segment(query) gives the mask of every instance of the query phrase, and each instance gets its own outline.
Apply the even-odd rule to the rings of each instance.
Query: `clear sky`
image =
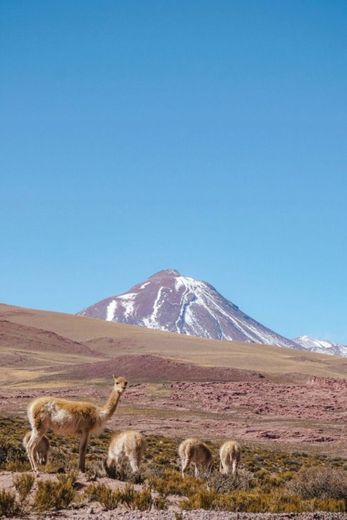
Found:
[[[0,0],[0,144],[1,206],[0,302],[73,313],[107,296],[118,294],[162,268],[175,268],[187,275],[209,281],[224,295],[257,320],[288,337],[307,334],[347,343],[347,2],[343,0],[213,0],[137,0],[60,0],[56,2],[30,0]]]

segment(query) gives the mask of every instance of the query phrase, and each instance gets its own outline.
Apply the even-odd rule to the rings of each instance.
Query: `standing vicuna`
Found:
[[[100,407],[92,403],[80,401],[75,401],[52,397],[44,397],[36,399],[28,406],[28,417],[32,429],[31,436],[27,445],[27,451],[32,470],[36,472],[38,471],[35,459],[35,450],[42,438],[49,429],[59,434],[80,434],[79,462],[79,468],[83,473],[85,470],[85,456],[90,433],[100,434],[104,428],[106,423],[111,417],[115,411],[120,398],[127,386],[126,378],[113,376],[114,380],[114,386],[110,395],[106,403]]]
[[[195,468],[195,477],[199,477],[199,466],[202,470],[204,467],[207,477],[210,473],[212,468],[212,455],[210,449],[204,443],[197,439],[193,438],[190,438],[185,440],[179,445],[178,452],[181,461],[182,475],[184,479],[184,472],[192,463]]]
[[[136,473],[139,469],[145,448],[145,440],[143,435],[139,432],[131,430],[113,434],[108,451],[108,455],[106,464],[108,468],[113,465],[120,466],[122,465],[124,461],[128,460],[133,473]]]
[[[36,460],[38,464],[47,465],[49,446],[49,442],[48,438],[44,435],[40,440],[35,449],[34,455]],[[31,436],[31,431],[28,431],[25,435],[23,439],[23,445],[26,450],[27,450],[27,446],[30,438]]]
[[[227,441],[221,446],[220,451],[220,472],[223,474],[229,474],[232,469],[232,475],[236,477],[238,466],[240,461],[241,453],[241,448],[239,444],[235,441]]]

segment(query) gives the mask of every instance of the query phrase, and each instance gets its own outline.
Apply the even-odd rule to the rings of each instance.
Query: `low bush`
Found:
[[[180,505],[183,510],[203,509],[214,510],[220,510],[234,512],[263,513],[296,513],[314,511],[345,512],[345,506],[344,501],[332,499],[324,500],[319,499],[303,500],[299,497],[289,496],[282,492],[267,494],[255,490],[250,492],[238,491],[226,494],[220,494],[214,491],[208,490],[204,492],[201,491],[182,501]]]
[[[30,473],[25,473],[16,476],[13,481],[15,487],[21,501],[25,500],[29,494],[31,490],[35,480],[32,474]]]
[[[254,488],[258,483],[254,473],[250,472],[245,469],[240,469],[237,474],[237,476],[230,475],[224,475],[217,471],[213,472],[208,481],[210,487],[213,488],[220,493],[224,493],[229,492],[232,490],[248,490]]]
[[[58,475],[56,480],[52,480],[38,481],[37,486],[37,490],[34,499],[33,506],[34,510],[41,512],[53,509],[63,509],[67,508],[75,497],[74,482],[73,477],[66,475]]]
[[[168,508],[169,503],[166,497],[160,495],[158,496],[153,498],[153,505],[155,509],[160,510],[167,510]]]
[[[151,491],[148,487],[144,487],[141,491],[135,491],[135,490],[132,484],[128,484],[122,489],[113,490],[108,486],[104,484],[93,484],[88,487],[85,492],[85,496],[90,501],[97,501],[104,507],[109,510],[115,509],[117,506],[122,505],[131,510],[137,509],[143,511],[151,509],[154,502],[152,498]],[[160,500],[157,504],[163,504]]]
[[[110,510],[115,509],[119,505],[120,501],[120,495],[118,491],[114,491],[108,486],[104,484],[92,484],[86,489],[85,493],[85,497],[90,501],[95,501],[100,503],[105,509]]]
[[[160,477],[150,477],[148,480],[148,484],[150,488],[158,492],[162,496],[166,497],[170,495],[188,496],[199,491],[201,487],[206,485],[204,481],[188,476],[183,479],[181,475],[178,471],[167,469],[162,474]]]
[[[307,499],[313,498],[330,499],[328,498],[339,499],[347,498],[347,473],[342,470],[326,468],[313,467],[304,469],[297,473],[291,481],[286,485],[289,492]]]
[[[0,468],[12,471],[17,471],[17,467],[21,471],[30,469],[30,465],[27,456],[26,452],[20,440],[19,443],[17,439],[4,435],[0,435]]]
[[[16,496],[14,492],[3,490],[5,489],[0,489],[0,517],[4,516],[7,517],[12,517],[17,516],[20,512],[20,507],[16,499]]]
[[[132,500],[127,504],[130,509],[133,509],[142,511],[146,511],[150,510],[153,504],[153,501],[150,489],[148,487],[144,487],[142,490],[137,492],[135,491],[132,496]]]

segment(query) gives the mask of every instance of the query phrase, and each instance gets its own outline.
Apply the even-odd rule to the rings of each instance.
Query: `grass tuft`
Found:
[[[118,505],[122,505],[131,510],[142,510],[140,511],[150,510],[153,504],[153,501],[150,489],[148,487],[144,487],[141,491],[135,491],[135,490],[132,484],[127,484],[123,489],[113,490],[108,486],[104,484],[92,484],[86,489],[85,494],[89,501],[96,501],[102,504],[105,509],[110,510],[117,508]]]
[[[292,480],[288,482],[287,487],[288,491],[305,499],[313,499],[317,498],[324,499],[342,499],[347,497],[347,473],[341,470],[326,468],[311,467],[311,468],[304,469],[297,473]]]
[[[25,500],[29,494],[33,486],[35,480],[32,474],[30,473],[25,473],[18,475],[14,478],[13,482],[17,492],[21,501]]]
[[[15,517],[19,515],[21,510],[19,505],[16,499],[16,496],[14,492],[3,490],[5,489],[0,489],[0,517]]]
[[[37,490],[34,498],[33,509],[39,512],[46,511],[52,509],[66,509],[75,497],[74,482],[73,477],[66,475],[58,475],[56,480],[52,480],[38,481],[37,486]]]
[[[115,509],[119,505],[120,501],[120,495],[118,492],[114,491],[108,486],[104,484],[90,484],[84,494],[87,499],[92,502],[95,501],[100,503],[105,509],[110,510]]]

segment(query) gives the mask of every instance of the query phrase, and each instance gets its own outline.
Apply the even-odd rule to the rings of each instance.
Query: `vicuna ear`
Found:
[[[115,374],[113,374],[113,379],[116,380],[117,378]]]

